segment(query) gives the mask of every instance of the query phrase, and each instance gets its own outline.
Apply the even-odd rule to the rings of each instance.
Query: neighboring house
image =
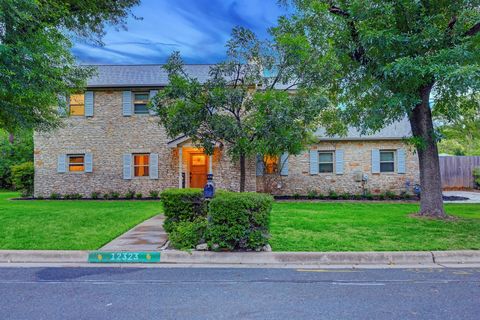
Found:
[[[203,187],[208,173],[213,174],[216,187],[222,189],[239,190],[239,165],[230,160],[222,145],[216,145],[212,156],[206,155],[185,137],[170,139],[154,114],[146,108],[149,98],[168,83],[168,77],[161,65],[132,65],[124,66],[102,65],[97,67],[98,74],[88,81],[86,92],[69,97],[69,114],[65,119],[65,126],[48,133],[35,133],[35,196],[48,196],[53,193],[67,194],[78,193],[89,197],[92,192],[102,193],[115,192],[123,194],[130,190],[147,195],[151,190],[159,191],[166,188]],[[318,130],[319,141],[301,155],[251,159],[247,164],[246,190],[286,195],[307,193],[314,190],[323,194],[330,191],[360,193],[367,189],[373,192],[384,192],[388,190],[399,193],[411,188],[418,180],[418,160],[401,139],[410,135],[408,122],[404,121],[390,126],[371,136],[361,136],[353,129],[344,138],[327,138]],[[209,65],[185,65],[186,72],[202,81],[208,78]]]

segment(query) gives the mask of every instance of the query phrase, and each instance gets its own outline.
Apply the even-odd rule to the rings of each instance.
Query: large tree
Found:
[[[19,128],[47,129],[59,124],[56,105],[62,102],[60,96],[82,88],[87,78],[93,70],[78,66],[70,50],[72,46],[71,37],[77,37],[99,43],[106,24],[116,24],[123,25],[130,12],[131,7],[138,4],[140,0],[106,0],[102,1],[90,0],[0,0],[0,128],[11,132]]]
[[[195,144],[203,148],[210,155],[213,151],[213,142],[225,145],[227,151],[233,161],[239,161],[240,173],[240,191],[245,191],[246,160],[258,154],[276,156],[283,153],[298,154],[308,142],[312,132],[316,129],[315,120],[327,104],[323,96],[314,91],[297,88],[304,79],[292,79],[293,68],[286,61],[293,58],[289,53],[280,51],[270,43],[260,40],[249,30],[239,27],[233,29],[232,36],[227,45],[227,59],[210,68],[210,77],[205,81],[201,82],[184,71],[183,63],[178,52],[172,55],[164,68],[168,71],[170,84],[155,97],[153,103],[160,118],[160,123],[165,127],[170,138],[185,135],[191,138]],[[295,95],[290,91],[296,88]]]
[[[410,121],[413,137],[410,141],[416,146],[420,168],[420,181],[422,190],[420,214],[425,216],[444,217],[437,145],[438,137],[433,126],[430,100],[435,99],[435,111],[450,118],[458,118],[461,114],[458,101],[464,95],[480,89],[480,9],[479,0],[292,0],[295,8],[291,17],[282,19],[274,32],[280,44],[309,51],[320,59],[331,61],[327,68],[321,69],[305,66],[305,72],[317,72],[318,85],[326,89],[331,103],[338,106],[338,111],[343,122],[356,126],[364,132],[375,131],[394,121],[407,117]]]

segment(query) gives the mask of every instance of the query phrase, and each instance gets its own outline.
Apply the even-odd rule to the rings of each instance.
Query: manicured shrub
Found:
[[[318,196],[318,192],[315,190],[310,190],[309,192],[308,190],[307,197],[309,199],[316,199]]]
[[[60,199],[61,197],[62,196],[58,193],[51,193],[49,197],[49,199],[54,200]]]
[[[109,197],[111,199],[119,199],[120,195],[118,192],[110,192]]]
[[[104,199],[106,200],[110,199],[110,193],[105,193],[103,196]]]
[[[142,199],[143,198],[143,194],[142,193],[138,193],[134,196],[138,199]]]
[[[203,193],[201,189],[188,188],[186,189],[167,189],[161,193],[161,199],[163,204],[165,217],[164,228],[169,233],[173,230],[174,224],[183,221],[189,221],[191,222],[196,220],[200,217],[206,217],[207,213],[207,205],[203,198]]]
[[[210,201],[208,209],[208,225],[206,235],[207,242],[211,248],[234,250],[258,250],[264,245],[268,244],[269,232],[270,213],[272,206],[273,198],[269,195],[257,193],[224,193],[218,194]]]
[[[71,200],[78,200],[83,198],[84,197],[80,194],[78,193],[74,193],[70,194],[66,194],[64,195],[64,199]]]
[[[159,191],[153,190],[152,189],[149,193],[150,198],[157,199],[159,198]]]
[[[389,190],[387,192],[386,190],[385,197],[388,199],[396,199],[397,197],[397,195],[393,192]]]
[[[33,162],[24,162],[24,163],[16,165],[11,166],[11,179],[15,189],[21,192],[22,196],[29,196],[33,194],[34,172],[34,167]]]
[[[92,200],[93,199],[97,199],[99,198],[101,194],[98,192],[92,192],[90,196]]]
[[[480,188],[480,167],[476,167],[476,169],[475,167],[473,171],[474,181],[475,183],[477,188]]]
[[[352,198],[352,195],[349,193],[343,193],[339,195],[339,198],[344,200],[348,200]]]
[[[173,225],[173,230],[169,234],[170,244],[175,248],[183,250],[188,249],[194,249],[204,238],[205,233],[207,226],[207,219],[203,217],[204,218],[198,218],[193,221],[182,221],[178,222]]]
[[[128,190],[125,195],[125,198],[128,199],[133,199],[135,195],[135,191],[131,190]]]
[[[364,196],[365,199],[368,200],[372,200],[374,199],[374,195],[371,193],[369,192],[371,191],[367,191]]]
[[[328,198],[334,200],[338,199],[338,195],[335,191],[331,190],[330,189],[328,196]]]

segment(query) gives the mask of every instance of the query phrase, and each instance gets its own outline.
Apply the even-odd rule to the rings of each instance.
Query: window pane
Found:
[[[84,156],[71,156],[70,158],[69,156],[70,164],[72,164],[84,163]]]
[[[70,97],[70,105],[84,105],[84,94],[72,94]]]
[[[136,177],[149,176],[149,167],[147,166],[137,166],[135,167],[134,168],[134,174]]]
[[[324,153],[326,152],[323,152],[319,153],[319,162],[322,163],[332,163],[333,161],[333,154],[332,152]]]
[[[72,94],[70,97],[70,101],[69,105],[70,109],[70,115],[77,116],[85,115],[84,114],[84,94]]]
[[[70,115],[75,116],[83,116],[84,114],[84,106],[74,106],[70,105]]]
[[[70,164],[69,167],[69,171],[76,172],[80,172],[84,171],[84,165],[82,164]]]
[[[392,162],[386,162],[384,163],[380,163],[380,171],[383,172],[394,172],[394,163]]]
[[[276,156],[266,156],[264,157],[265,169],[265,173],[268,174],[278,173],[278,168],[279,158]]]
[[[394,152],[392,151],[383,151],[385,152],[380,152],[380,161],[383,162],[393,162],[394,160]]]
[[[135,104],[134,107],[134,113],[137,114],[145,114],[149,113],[149,111],[146,104]]]
[[[76,156],[69,156],[68,159],[69,167],[69,171],[74,172],[79,172],[84,171],[84,157],[83,155],[80,155]]]
[[[149,98],[149,94],[143,93],[137,93],[139,94],[135,94],[135,99],[133,100],[148,100]]]
[[[322,173],[329,173],[333,172],[333,164],[331,163],[320,163],[319,166],[319,172]]]
[[[148,165],[149,163],[149,155],[145,154],[141,154],[143,155],[134,155],[134,164],[135,166],[140,165]]]
[[[149,155],[147,154],[137,154],[135,155],[134,156],[134,176],[136,177],[149,176]]]

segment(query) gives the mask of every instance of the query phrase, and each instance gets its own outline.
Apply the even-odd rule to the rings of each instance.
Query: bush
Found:
[[[338,195],[335,191],[331,190],[330,189],[328,196],[328,198],[334,200],[338,199]]]
[[[71,193],[73,194],[68,194],[64,195],[64,199],[71,200],[78,200],[83,198],[83,196],[81,194],[77,193]]]
[[[396,199],[397,197],[397,195],[393,192],[389,190],[387,192],[386,190],[385,197],[388,199]]]
[[[92,192],[90,197],[92,198],[90,199],[98,199],[100,197],[100,193],[98,192]]]
[[[309,192],[308,190],[307,197],[309,199],[316,199],[318,196],[318,192],[315,190],[310,190]]]
[[[206,239],[210,248],[235,250],[236,249],[244,250],[251,249],[257,250],[268,243],[269,235],[270,212],[272,207],[273,198],[269,195],[257,193],[225,193],[218,194],[211,200],[209,205],[208,224],[206,235]]]
[[[33,194],[34,178],[34,167],[33,162],[24,162],[24,163],[16,165],[11,166],[11,176],[12,182],[15,187],[15,189],[21,192],[22,196],[29,196]]]
[[[193,249],[204,239],[204,235],[207,227],[207,222],[206,218],[198,218],[193,221],[181,221],[174,224],[173,229],[169,235],[170,244],[174,247],[182,250],[189,249]]]
[[[49,197],[49,199],[53,200],[57,200],[61,198],[61,195],[58,193],[51,193]]]
[[[125,198],[128,199],[133,199],[135,195],[135,191],[131,190],[128,190],[126,194],[125,193]]]
[[[111,199],[119,199],[120,195],[118,192],[110,192],[109,197]]]
[[[343,193],[339,195],[339,198],[344,200],[348,200],[352,198],[352,195],[349,193]]]
[[[201,189],[186,188],[188,189],[167,189],[161,193],[161,199],[163,204],[165,217],[164,228],[168,233],[173,232],[174,224],[185,221],[192,222],[201,217],[206,217],[207,213],[207,208],[206,203],[203,198],[203,193]]]
[[[152,189],[149,193],[150,198],[157,199],[158,199],[159,195],[159,191],[153,190]]]
[[[476,167],[476,169],[475,167],[473,171],[474,181],[475,183],[477,188],[480,188],[480,167]]]
[[[134,196],[138,199],[142,199],[143,198],[143,194],[142,193],[138,193]]]

